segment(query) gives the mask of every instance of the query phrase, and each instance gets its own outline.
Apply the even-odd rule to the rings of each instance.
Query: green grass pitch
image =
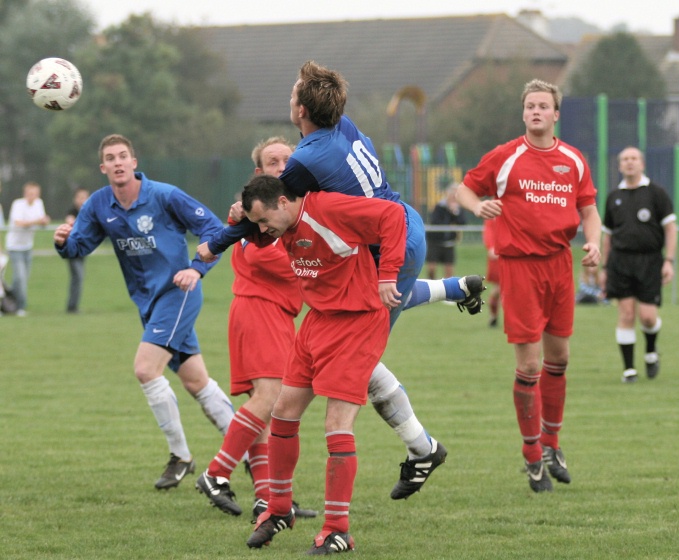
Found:
[[[567,405],[561,441],[573,478],[572,485],[555,484],[554,493],[537,495],[530,491],[522,469],[521,444],[512,401],[514,355],[501,330],[487,328],[487,313],[472,317],[453,306],[434,304],[405,312],[394,329],[384,360],[406,387],[420,420],[449,450],[448,460],[416,495],[403,502],[388,498],[405,454],[401,442],[367,405],[356,424],[359,468],[351,510],[351,531],[356,541],[354,556],[369,559],[662,559],[679,558],[679,405],[678,347],[679,311],[667,288],[659,346],[663,365],[658,379],[627,386],[620,383],[621,363],[614,337],[616,306],[578,307],[569,368]],[[67,265],[55,256],[36,256],[29,289],[29,315],[25,318],[0,317],[0,442],[0,557],[4,559],[137,559],[294,558],[304,554],[323,521],[299,519],[294,529],[278,535],[268,549],[252,552],[244,544],[251,531],[252,485],[240,467],[231,482],[245,513],[238,519],[215,510],[194,488],[195,478],[217,452],[222,438],[169,371],[168,376],[176,392],[187,437],[198,466],[197,474],[186,478],[178,489],[160,493],[152,486],[167,461],[167,447],[133,374],[132,363],[141,332],[137,311],[128,298],[114,256],[106,251],[88,258],[81,315],[66,316]],[[197,326],[204,356],[212,376],[228,391],[227,318],[232,275],[225,259],[204,280],[205,303]],[[322,509],[326,452],[323,431],[324,399],[316,399],[304,417],[301,434],[301,457],[295,477],[295,495],[303,506]],[[482,273],[485,269],[483,247],[468,241],[458,249],[457,273]],[[637,343],[637,367],[642,368],[643,347]]]

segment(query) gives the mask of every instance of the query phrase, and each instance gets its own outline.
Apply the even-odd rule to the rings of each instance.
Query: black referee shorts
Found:
[[[640,302],[660,306],[662,298],[662,274],[663,256],[661,252],[647,254],[635,253],[625,253],[618,251],[612,251],[607,262],[607,273],[606,292],[608,298],[620,299],[634,297]]]

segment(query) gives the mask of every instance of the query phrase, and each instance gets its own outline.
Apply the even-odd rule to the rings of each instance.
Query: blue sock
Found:
[[[450,301],[463,301],[466,297],[466,295],[459,286],[458,277],[452,277],[439,280],[428,280],[420,279],[416,281],[409,299],[404,307],[404,310],[421,305],[445,300]]]
[[[442,281],[444,285],[446,294],[446,299],[450,301],[462,301],[467,297],[463,290],[459,287],[459,277],[452,277],[448,278],[444,278]]]
[[[409,299],[404,307],[404,310],[426,303],[430,303],[431,292],[427,282],[420,281],[416,281],[414,286],[410,294],[410,298]]]

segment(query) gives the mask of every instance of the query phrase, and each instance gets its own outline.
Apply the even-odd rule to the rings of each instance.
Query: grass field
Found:
[[[418,494],[403,502],[388,498],[405,454],[401,443],[368,405],[356,421],[359,467],[352,507],[352,533],[356,541],[355,556],[372,559],[638,559],[679,559],[679,404],[678,348],[679,310],[666,296],[660,345],[664,367],[658,379],[629,386],[620,383],[621,363],[614,337],[616,307],[578,307],[568,376],[569,389],[562,443],[574,481],[569,485],[556,485],[553,494],[533,494],[522,471],[521,445],[512,401],[513,353],[501,330],[487,328],[487,315],[471,316],[439,303],[406,312],[393,332],[384,360],[405,385],[422,423],[449,449],[448,459]],[[299,520],[294,529],[277,536],[268,550],[250,551],[244,543],[250,533],[251,484],[240,468],[231,483],[246,514],[237,519],[218,512],[194,488],[195,475],[187,478],[178,489],[160,493],[152,487],[167,459],[167,447],[130,367],[141,333],[136,311],[127,296],[114,256],[104,254],[88,257],[82,314],[66,316],[67,266],[58,257],[35,257],[29,292],[29,314],[27,318],[0,317],[0,407],[0,559],[142,559],[287,558],[303,556],[321,525],[321,520]],[[226,325],[231,279],[229,263],[221,263],[204,281],[205,303],[197,328],[210,374],[228,389]],[[302,454],[295,480],[295,495],[303,506],[322,509],[326,452],[323,434],[324,399],[317,399],[304,417],[301,434]],[[185,430],[200,473],[218,449],[222,439],[172,374],[167,373],[178,397]],[[468,243],[459,249],[458,273],[484,272],[482,246]],[[637,347],[637,366],[642,368],[642,346]]]

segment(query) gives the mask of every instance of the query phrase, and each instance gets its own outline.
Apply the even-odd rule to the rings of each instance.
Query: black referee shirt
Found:
[[[646,253],[659,251],[663,249],[665,240],[663,222],[669,217],[673,217],[674,213],[672,202],[666,191],[658,185],[651,182],[647,185],[631,189],[627,188],[620,188],[608,194],[603,224],[605,232],[611,235],[611,249],[625,252]]]

